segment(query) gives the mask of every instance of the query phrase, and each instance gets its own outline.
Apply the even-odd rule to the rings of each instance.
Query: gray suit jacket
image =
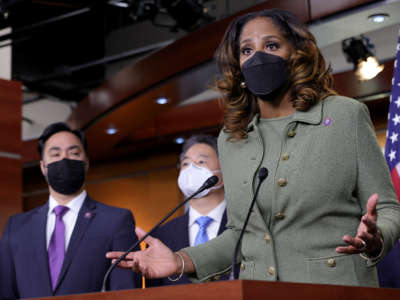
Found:
[[[271,221],[267,224],[257,204],[254,209],[241,244],[241,266],[240,279],[247,279],[369,286],[378,286],[375,260],[365,260],[358,255],[337,254],[335,248],[343,244],[342,237],[346,234],[355,235],[362,215],[366,212],[367,199],[374,193],[379,193],[378,212],[378,225],[383,235],[385,252],[391,249],[400,234],[400,208],[393,189],[388,169],[381,150],[376,140],[375,133],[365,106],[357,101],[339,96],[332,96],[318,103],[306,112],[296,111],[291,122],[282,131],[282,140],[268,141],[268,147],[277,147],[281,154],[277,167],[269,170],[269,176],[262,184],[273,185]],[[264,148],[258,125],[258,116],[248,125],[248,140],[227,142],[227,134],[221,132],[218,145],[225,186],[228,218],[228,229],[220,236],[203,245],[185,249],[196,267],[195,280],[206,280],[229,269],[234,247],[251,201],[257,173],[263,160]]]

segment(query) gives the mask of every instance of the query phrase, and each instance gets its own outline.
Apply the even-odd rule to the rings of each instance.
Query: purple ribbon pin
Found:
[[[330,126],[331,124],[332,126],[333,120],[330,118],[328,117],[323,120],[323,125],[326,127]]]

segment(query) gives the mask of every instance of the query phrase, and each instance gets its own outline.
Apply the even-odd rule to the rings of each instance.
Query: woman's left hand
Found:
[[[377,215],[376,206],[379,198],[378,194],[374,194],[368,199],[367,206],[367,213],[361,217],[361,221],[358,227],[357,234],[355,237],[348,235],[343,236],[343,241],[349,246],[340,246],[336,248],[336,252],[341,253],[351,254],[364,253],[371,257],[375,257],[378,256],[383,247],[382,240],[382,236],[377,226]]]

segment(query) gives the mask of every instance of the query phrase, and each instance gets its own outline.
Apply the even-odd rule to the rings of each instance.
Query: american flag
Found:
[[[392,89],[390,99],[388,122],[387,138],[385,148],[385,156],[391,172],[392,179],[396,192],[398,200],[400,201],[400,139],[399,135],[400,131],[400,31],[398,41],[396,58],[394,64],[394,73],[392,81]],[[382,261],[378,265],[378,271],[379,283],[381,287],[392,288],[400,288],[400,240],[395,243],[395,244],[392,250],[388,252]]]
[[[392,80],[392,88],[390,98],[388,121],[387,138],[385,148],[385,156],[390,170],[393,183],[397,196],[398,200],[400,201],[400,130],[400,35],[399,35],[396,58],[394,64],[394,74]]]

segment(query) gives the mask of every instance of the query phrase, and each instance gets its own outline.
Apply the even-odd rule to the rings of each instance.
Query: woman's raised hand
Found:
[[[144,250],[129,253],[124,260],[119,263],[117,267],[125,268],[129,268],[138,273],[142,273],[147,278],[164,278],[181,272],[182,265],[179,257],[176,255],[166,246],[159,240],[150,236],[149,236],[144,240],[148,247]],[[113,251],[106,254],[107,259],[112,259],[112,264],[125,252],[117,251]],[[138,227],[137,226],[135,231],[139,239],[140,239],[147,233]]]
[[[357,234],[355,237],[348,235],[344,235],[343,240],[348,246],[342,246],[335,248],[338,253],[356,254],[354,253],[365,253],[372,257],[376,256],[381,252],[383,245],[382,240],[382,236],[377,226],[377,215],[376,206],[379,198],[378,194],[374,194],[368,199],[367,206],[367,213],[361,217],[361,221],[358,227]]]

